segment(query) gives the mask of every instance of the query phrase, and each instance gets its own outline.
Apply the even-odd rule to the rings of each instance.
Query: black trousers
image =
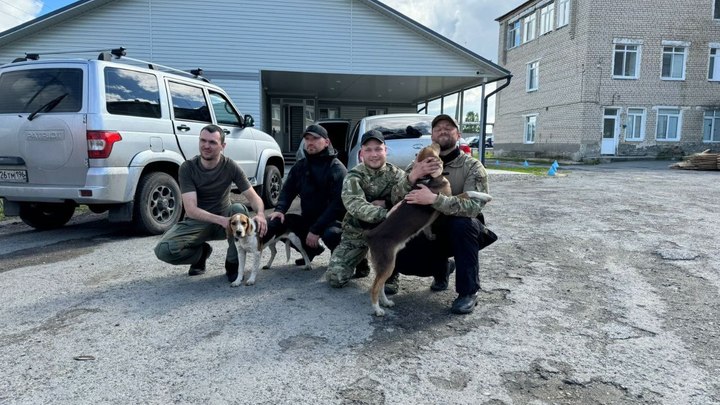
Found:
[[[314,221],[296,214],[286,214],[284,223],[281,223],[279,219],[274,219],[268,223],[268,231],[263,239],[265,242],[275,236],[283,233],[288,229],[297,235],[302,242],[303,247],[311,259],[323,251],[319,248],[311,248],[305,244],[305,240]],[[340,221],[335,221],[324,229],[320,237],[324,244],[332,251],[338,246],[340,242],[342,229]]]
[[[473,294],[480,289],[478,252],[481,248],[484,228],[479,219],[475,218],[448,216],[441,215],[432,226],[435,240],[428,240],[424,233],[419,234],[408,242],[404,248],[398,253],[396,260],[395,271],[401,274],[425,277],[432,276],[438,278],[444,277],[447,270],[448,258],[454,257],[456,266],[456,292],[461,295]]]

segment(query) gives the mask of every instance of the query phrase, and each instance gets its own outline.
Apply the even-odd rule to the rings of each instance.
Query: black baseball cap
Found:
[[[303,135],[308,134],[308,133],[317,137],[328,139],[328,135],[327,130],[323,127],[319,125],[315,124],[310,124],[306,129]]]
[[[370,130],[368,131],[362,135],[361,141],[361,145],[363,145],[368,141],[372,139],[374,139],[384,144],[385,143],[385,139],[383,135],[380,131],[376,130]]]
[[[446,120],[452,124],[456,129],[460,129],[455,119],[450,116],[446,114],[440,114],[435,117],[432,122],[431,127],[434,128],[439,121]]]

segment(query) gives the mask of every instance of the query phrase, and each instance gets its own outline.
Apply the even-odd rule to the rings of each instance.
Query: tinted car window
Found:
[[[175,119],[205,122],[211,123],[211,119],[210,112],[202,88],[187,85],[173,82],[169,82],[169,87],[171,95],[174,114]]]
[[[79,112],[82,106],[83,82],[83,73],[82,69],[62,68],[52,69],[31,69],[6,72],[0,75],[0,113],[32,113],[56,99],[61,97],[60,101],[49,113],[68,112]]]
[[[228,100],[221,94],[210,91],[210,97],[213,108],[218,124],[225,125],[240,126],[240,118]]]
[[[385,118],[374,120],[368,123],[368,130],[374,129],[382,132],[386,140],[395,139],[414,138],[418,138],[423,135],[431,135],[431,121],[432,117],[428,117],[428,119],[423,121],[418,121],[418,117],[395,117],[391,118]]]
[[[156,76],[151,74],[118,68],[108,68],[105,69],[105,83],[106,103],[107,111],[111,114],[156,118],[161,118],[159,85]]]

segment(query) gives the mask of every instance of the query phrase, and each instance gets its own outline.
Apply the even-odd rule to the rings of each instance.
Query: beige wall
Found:
[[[506,23],[513,15],[500,22],[499,59],[501,65],[514,73],[513,83],[498,96],[496,108],[495,142],[497,155],[506,155],[563,157],[577,159],[599,157],[603,109],[609,106],[620,108],[623,123],[628,107],[646,109],[645,136],[643,141],[624,141],[624,129],[619,138],[618,155],[657,155],[695,152],[706,149],[720,150],[719,143],[702,143],[703,112],[707,109],[720,109],[720,82],[707,81],[709,42],[720,42],[720,21],[712,20],[712,0],[692,0],[681,2],[667,0],[614,2],[597,2],[589,0],[571,0],[571,23],[510,50],[505,50]],[[641,40],[641,61],[639,78],[635,80],[612,79],[614,38]],[[685,81],[660,80],[663,40],[690,42]],[[655,141],[656,110],[657,106],[677,106],[683,111],[680,141]],[[539,90],[529,93],[525,91],[527,62],[539,60]],[[538,113],[535,144],[523,144],[524,114]]]

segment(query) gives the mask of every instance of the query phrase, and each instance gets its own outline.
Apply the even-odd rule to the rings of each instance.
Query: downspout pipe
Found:
[[[481,147],[480,160],[483,165],[485,165],[486,135],[487,115],[488,99],[509,85],[511,81],[512,75],[508,75],[495,80],[497,81],[505,79],[506,81],[505,83],[490,93],[483,98],[482,107],[483,110],[481,124],[481,135],[482,133],[481,142]]]

